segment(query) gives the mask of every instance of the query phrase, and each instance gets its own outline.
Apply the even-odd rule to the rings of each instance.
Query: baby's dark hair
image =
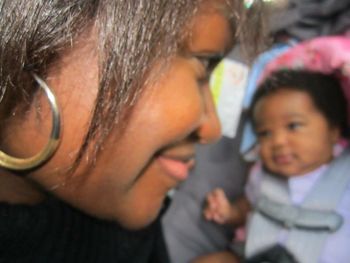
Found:
[[[261,84],[259,86],[253,98],[250,109],[250,116],[254,126],[253,113],[257,103],[259,101],[263,98],[285,89],[305,92],[309,95],[316,107],[326,119],[331,127],[339,127],[341,131],[342,136],[348,137],[349,133],[349,128],[347,122],[347,102],[339,81],[334,75],[330,75],[317,72],[313,72],[302,70],[281,70],[273,73]]]

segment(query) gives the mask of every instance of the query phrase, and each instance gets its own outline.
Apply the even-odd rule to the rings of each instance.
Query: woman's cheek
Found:
[[[203,109],[203,102],[200,96],[196,94],[192,94],[184,93],[183,96],[182,102],[177,104],[175,103],[169,119],[169,125],[176,131],[185,136],[193,132],[198,126],[201,120]]]
[[[171,139],[174,140],[181,139],[194,131],[201,121],[204,109],[204,97],[191,71],[189,72],[181,68],[178,70],[173,72],[172,76],[155,87],[152,97],[148,101],[148,106],[144,107],[147,111],[148,116],[147,120],[153,123],[151,126],[154,133],[163,129],[165,133],[165,137],[176,137]]]
[[[193,77],[189,76],[184,80],[181,86],[179,85],[177,90],[178,91],[174,92],[173,99],[172,109],[170,113],[172,117],[173,124],[176,125],[187,133],[191,132],[198,126],[203,116],[205,103],[204,101],[205,99],[197,83]]]

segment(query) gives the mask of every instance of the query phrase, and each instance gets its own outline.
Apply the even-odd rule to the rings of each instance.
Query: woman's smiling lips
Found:
[[[194,157],[194,155],[184,156],[173,156],[161,155],[157,157],[158,162],[162,169],[170,176],[180,181],[186,180],[188,177],[189,172],[191,168],[193,168],[195,162]]]

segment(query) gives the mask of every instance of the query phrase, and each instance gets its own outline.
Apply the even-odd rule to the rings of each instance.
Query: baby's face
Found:
[[[256,125],[256,131],[260,145],[260,156],[266,168],[272,172],[287,177],[303,175],[330,161],[332,157],[333,146],[339,138],[339,129],[331,127],[324,116],[320,113],[307,93],[290,89],[283,89],[275,93],[267,96],[261,99],[256,105],[254,112],[254,118]]]

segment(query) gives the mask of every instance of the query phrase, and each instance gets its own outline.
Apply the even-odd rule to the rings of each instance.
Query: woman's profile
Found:
[[[220,135],[220,129],[208,85],[208,77],[212,68],[233,45],[245,16],[242,2],[214,0],[195,1],[191,0],[171,1],[88,0],[14,1],[1,0],[0,5],[0,114],[1,118],[0,139],[0,262],[167,262],[160,226],[157,218],[167,192],[187,177],[188,171],[195,163],[194,144],[214,142]]]

